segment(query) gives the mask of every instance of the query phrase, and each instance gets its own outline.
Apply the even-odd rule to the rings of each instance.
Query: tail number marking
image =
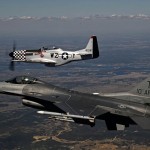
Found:
[[[137,89],[137,93],[139,94],[150,95],[150,90],[145,89],[147,90],[143,89]]]

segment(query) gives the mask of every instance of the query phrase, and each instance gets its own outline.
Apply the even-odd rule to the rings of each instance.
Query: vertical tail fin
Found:
[[[88,42],[87,46],[85,47],[86,48],[78,51],[77,52],[81,55],[82,59],[92,59],[100,57],[99,56],[99,50],[98,46],[97,37],[95,36],[91,36],[91,37]]]
[[[97,37],[95,36],[91,36],[91,37],[85,49],[85,51],[90,52],[91,52],[92,56],[92,58],[96,58],[99,57],[99,50],[98,46]]]

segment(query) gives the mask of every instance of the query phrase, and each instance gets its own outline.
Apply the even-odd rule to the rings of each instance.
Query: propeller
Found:
[[[15,57],[13,56],[15,55],[13,55],[16,49],[16,42],[14,40],[13,45],[13,51],[9,53],[9,55],[12,59],[9,65],[9,69],[13,71],[15,70],[15,65],[14,61],[13,61]]]

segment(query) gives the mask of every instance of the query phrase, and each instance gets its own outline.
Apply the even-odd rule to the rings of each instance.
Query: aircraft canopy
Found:
[[[6,81],[7,82],[17,84],[31,84],[36,83],[34,82],[38,80],[37,79],[32,77],[26,76],[18,76],[14,78]]]

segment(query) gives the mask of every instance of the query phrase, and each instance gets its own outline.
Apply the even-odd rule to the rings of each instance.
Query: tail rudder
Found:
[[[86,52],[90,54],[92,54],[92,58],[98,58],[99,56],[99,50],[98,46],[97,37],[95,36],[91,36],[91,38],[90,38],[88,43],[85,49]]]
[[[99,50],[98,46],[97,37],[95,36],[91,36],[91,38],[89,40],[87,45],[84,49],[76,51],[77,52],[81,55],[82,59],[93,59],[99,57]]]
[[[134,88],[129,92],[131,93],[139,96],[150,97],[150,77],[146,79],[140,83]]]

